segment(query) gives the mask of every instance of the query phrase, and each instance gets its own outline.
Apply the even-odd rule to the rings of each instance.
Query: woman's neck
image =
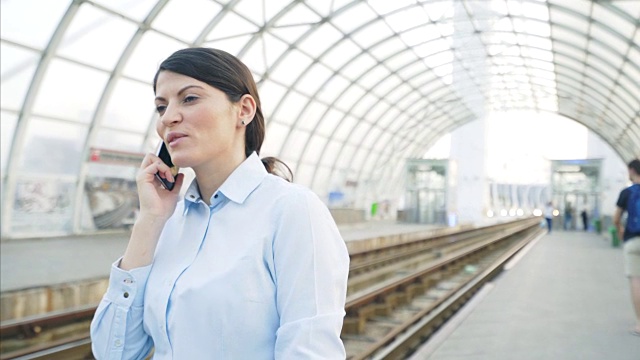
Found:
[[[212,196],[226,180],[230,175],[247,157],[242,153],[240,156],[226,157],[220,161],[211,161],[206,164],[202,165],[197,168],[193,168],[196,178],[200,194],[204,202],[209,205]]]

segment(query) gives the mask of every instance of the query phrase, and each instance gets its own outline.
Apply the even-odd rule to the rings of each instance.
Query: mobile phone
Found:
[[[157,156],[167,165],[171,168],[171,172],[175,179],[178,174],[179,168],[173,164],[169,153],[164,141],[162,141],[157,152]],[[176,183],[171,182],[166,179],[161,177],[159,171],[155,175],[156,177],[166,189],[171,191]]]

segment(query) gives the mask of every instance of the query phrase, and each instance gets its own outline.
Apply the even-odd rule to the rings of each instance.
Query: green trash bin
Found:
[[[594,222],[595,231],[599,234],[602,232],[602,221],[600,219],[596,219]]]
[[[615,226],[610,226],[609,229],[610,235],[611,233],[612,245],[614,247],[619,247],[620,245],[620,240],[618,237],[617,230]]]

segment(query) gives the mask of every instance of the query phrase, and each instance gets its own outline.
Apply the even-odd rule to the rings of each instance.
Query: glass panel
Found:
[[[614,1],[613,3],[612,1],[612,6],[620,8],[624,13],[628,14],[633,18],[638,19],[636,18],[640,18],[640,2],[632,1]]]
[[[315,168],[315,166],[309,164],[301,163],[299,167],[298,167],[294,176],[294,183],[301,184],[309,188],[313,180],[313,175]]]
[[[281,27],[293,25],[306,24],[318,23],[321,21],[321,17],[317,14],[311,10],[303,3],[297,3],[293,8],[288,11],[281,17],[276,21],[276,26]]]
[[[206,37],[206,41],[212,41],[212,40],[236,37],[240,35],[252,34],[258,31],[258,26],[235,13],[236,12],[227,12]]]
[[[415,1],[411,0],[399,0],[395,1],[381,0],[371,0],[367,2],[378,14],[383,15],[396,10],[415,4]]]
[[[311,132],[318,126],[320,122],[326,121],[322,118],[328,106],[322,104],[315,101],[312,101],[298,118],[296,128],[307,130]]]
[[[268,121],[267,126],[265,140],[259,155],[264,156],[280,156],[279,152],[282,146],[283,142],[289,131],[290,127],[286,125],[279,123],[275,121]]]
[[[610,46],[616,49],[620,49],[616,55],[621,55],[625,54],[629,46],[628,39],[626,40],[621,39],[618,37],[611,34],[612,33],[603,29],[599,26],[592,26],[591,30],[591,34],[593,38],[599,41],[600,43],[605,45],[596,44],[602,53],[611,53],[612,51],[607,47]]]
[[[352,40],[348,39],[344,39],[338,43],[326,54],[322,57],[321,62],[333,69],[336,70],[340,69],[346,63],[356,56],[362,51],[359,46],[355,44]]]
[[[344,113],[337,109],[331,108],[328,113],[324,116],[322,118],[319,122],[317,129],[314,131],[317,133],[328,137],[332,135],[338,125],[345,115]]]
[[[0,58],[1,84],[1,105],[2,109],[8,109],[17,110],[21,109],[27,92],[40,57],[38,53],[25,50],[8,44],[2,43],[0,47],[0,51],[2,55]]]
[[[302,75],[302,77],[295,85],[296,89],[300,90],[300,91],[310,95],[313,95],[320,90],[320,89],[329,78],[333,76],[333,72],[325,66],[319,63],[317,63],[312,66],[312,68]]]
[[[285,11],[287,7],[291,6],[291,1],[287,0],[272,0],[264,2],[265,9],[264,10],[264,19],[271,19]],[[251,2],[255,6],[255,2]]]
[[[293,124],[298,118],[300,114],[309,101],[309,98],[298,93],[293,91],[291,91],[284,99],[276,114],[275,115],[279,121],[288,124]]]
[[[118,13],[120,13],[126,16],[134,19],[140,22],[145,19],[153,7],[159,1],[155,0],[138,0],[134,1],[128,0],[93,0],[93,2],[97,3]]]
[[[136,25],[119,17],[114,16],[88,4],[83,4],[74,18],[61,41],[58,51],[59,55],[104,69],[110,70],[114,68],[122,53],[137,29]]]
[[[357,116],[361,116],[363,117],[368,116],[369,112],[380,100],[380,99],[371,93],[368,93],[359,101],[351,112]]]
[[[179,42],[153,31],[147,31],[143,36],[133,52],[123,71],[124,75],[140,80],[144,82],[151,83],[160,63],[175,51],[186,47],[186,44]]]
[[[137,153],[142,152],[142,146],[144,142],[144,135],[140,134],[134,134],[129,132],[109,129],[99,129],[96,134],[96,137],[92,147],[103,149],[107,149],[131,152]]]
[[[104,90],[108,77],[107,73],[98,71],[72,63],[66,61],[53,59],[45,74],[34,104],[34,113],[76,121],[85,122],[91,122],[98,101]]]
[[[156,19],[152,23],[153,28],[174,36],[187,42],[194,42],[200,35],[202,30],[212,19],[214,14],[218,13],[222,7],[214,2],[207,0],[171,0],[163,9]],[[176,26],[178,22],[180,26]]]
[[[317,57],[329,49],[344,36],[343,34],[336,29],[329,23],[325,23],[314,31],[298,45],[300,49],[315,58]]]
[[[323,136],[317,135],[312,135],[307,145],[304,156],[302,160],[303,162],[311,164],[317,164],[318,160],[321,155],[325,145],[327,142],[327,138]]]
[[[606,8],[606,7],[594,2],[592,17],[597,25],[605,27],[610,27],[614,31],[618,33],[623,35],[623,37],[628,38],[632,36],[637,25],[635,25],[631,22]],[[592,30],[596,29],[592,26]]]
[[[42,119],[33,116],[29,122],[26,130],[24,148],[24,153],[19,166],[21,171],[31,173],[76,175],[79,171],[83,147],[86,140],[87,126]]]
[[[360,3],[352,6],[347,10],[337,15],[331,19],[332,23],[338,28],[345,33],[349,33],[366,23],[367,23],[375,19],[378,15],[365,3]]]
[[[335,139],[343,141],[347,140],[347,138],[352,130],[355,125],[356,127],[358,120],[352,116],[348,116],[343,118],[341,122],[338,126],[333,136]]]
[[[302,150],[306,145],[310,136],[309,132],[297,129],[293,129],[289,135],[287,142],[284,145],[281,154],[285,158],[294,160],[294,163],[298,161]]]
[[[0,114],[0,137],[0,169],[3,179],[4,177],[9,155],[12,144],[14,137],[14,132],[16,127],[17,119],[17,114],[9,112],[3,111]]]
[[[407,45],[400,39],[396,37],[391,38],[384,42],[379,44],[374,47],[369,49],[369,52],[376,58],[382,61],[383,59],[386,63],[387,58],[392,57],[402,51],[407,50]]]
[[[348,144],[344,144],[340,150],[339,154],[341,154],[336,158],[331,166],[336,169],[347,169],[351,160],[355,154],[357,149],[356,147]]]
[[[320,164],[324,166],[333,166],[340,153],[341,147],[342,147],[342,143],[335,140],[328,141],[327,148],[325,148],[323,153],[319,155],[320,157]]]
[[[344,77],[338,75],[332,77],[323,87],[317,96],[320,100],[328,103],[332,103],[336,98],[340,94],[344,91],[345,88],[351,85],[351,82],[347,81]]]
[[[335,103],[335,106],[342,110],[349,111],[358,100],[364,95],[365,91],[361,87],[357,86],[351,86],[348,90],[337,99]]]
[[[288,86],[293,85],[298,79],[304,70],[312,63],[312,59],[297,50],[291,50],[286,55],[283,61],[275,68],[271,68],[271,78]]]
[[[253,35],[247,35],[226,39],[220,40],[207,42],[203,43],[202,46],[215,48],[223,50],[229,53],[237,56],[244,47],[249,41]]]
[[[62,17],[72,2],[70,1],[15,0],[17,1],[2,1],[2,10],[0,13],[0,28],[1,38],[39,49],[45,48],[58,25]]]
[[[382,64],[380,64],[373,69],[369,71],[359,80],[358,84],[363,87],[367,89],[374,87],[384,79],[390,76],[389,70]]]
[[[400,34],[400,37],[407,46],[412,47],[431,42],[438,39],[447,43],[446,47],[448,48],[449,39],[442,39],[437,26],[433,24],[429,24],[420,27]],[[421,53],[428,54],[436,52],[437,50],[429,51],[426,46],[421,46]]]
[[[275,108],[279,103],[287,90],[287,88],[281,85],[269,80],[264,80],[259,86],[259,95],[261,100],[261,104],[264,116],[268,120],[274,113]]]
[[[289,45],[283,41],[275,37],[269,33],[265,33],[262,35],[264,43],[266,62],[267,66],[272,66],[288,49]]]
[[[354,80],[356,79],[366,72],[370,70],[373,66],[377,64],[377,61],[367,53],[363,53],[357,57],[342,69],[341,72],[347,79]]]
[[[121,78],[116,84],[114,89],[107,103],[102,121],[102,125],[106,127],[131,131],[141,133],[145,133],[148,129],[151,121],[155,119],[154,100],[153,88],[149,85]]]
[[[347,143],[355,145],[360,147],[360,143],[364,138],[371,127],[371,125],[363,121],[359,121],[356,125],[356,127],[352,130],[347,139]]]
[[[329,185],[330,168],[317,166],[316,167],[315,173],[313,181],[313,186],[312,190],[321,198],[323,202],[328,203],[328,195],[327,193],[329,189]]]
[[[359,30],[355,33],[351,35],[352,39],[363,48],[368,48],[372,45],[380,41],[389,37],[393,36],[394,34],[388,26],[383,20],[379,20]]]

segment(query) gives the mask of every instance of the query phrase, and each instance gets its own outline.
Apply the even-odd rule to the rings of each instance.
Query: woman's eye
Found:
[[[165,111],[166,107],[165,105],[157,105],[156,107],[156,111],[160,114],[161,114]]]
[[[198,99],[196,96],[191,95],[184,97],[184,102],[186,103],[194,101]]]

